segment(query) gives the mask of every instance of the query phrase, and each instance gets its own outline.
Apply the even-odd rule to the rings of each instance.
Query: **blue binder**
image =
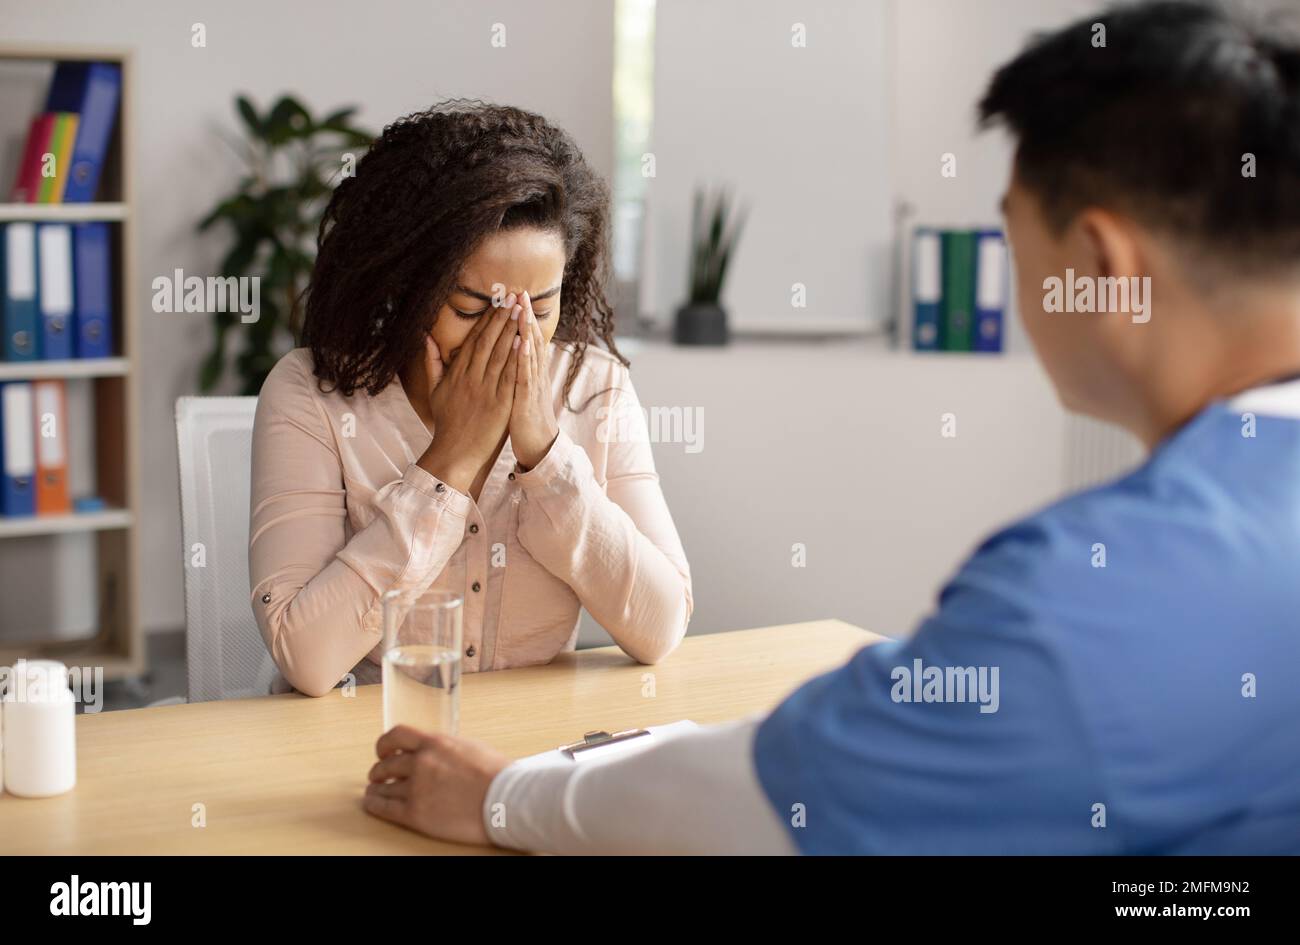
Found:
[[[0,516],[33,516],[36,510],[35,489],[35,440],[33,395],[31,382],[11,382],[0,384]]]
[[[920,228],[913,233],[912,260],[913,344],[915,350],[939,350],[943,345],[941,312],[942,292],[942,240],[940,232],[934,229]]]
[[[41,327],[41,337],[39,343],[41,358],[48,360],[67,359],[73,357],[73,279],[71,227],[67,224],[40,224],[37,231],[38,293]]]
[[[37,359],[40,355],[38,343],[39,333],[36,226],[31,223],[11,223],[3,227],[3,240],[0,246],[0,266],[3,270],[3,317],[0,321],[3,332],[3,356],[6,361],[28,361]]]
[[[75,338],[75,353],[77,358],[103,358],[112,356],[113,345],[112,328],[112,296],[109,224],[102,222],[76,223],[72,229],[72,235],[75,281],[73,325]]]
[[[71,161],[70,173],[63,195],[63,203],[82,203],[94,201],[116,121],[121,87],[120,69],[115,64],[79,61],[58,63],[46,103],[46,112],[75,112],[80,116]]]
[[[1003,337],[1009,278],[1007,248],[1004,236],[999,230],[982,230],[977,233],[975,303],[975,316],[973,350],[985,352],[1000,352],[1003,348]]]

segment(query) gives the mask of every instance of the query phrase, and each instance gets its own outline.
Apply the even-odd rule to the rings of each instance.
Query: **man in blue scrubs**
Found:
[[[1084,20],[1036,44],[996,74],[980,107],[984,121],[1004,123],[1019,141],[1005,209],[1025,327],[1066,406],[1127,427],[1152,449],[1148,463],[1119,481],[1069,498],[986,540],[943,591],[936,612],[906,645],[864,649],[845,667],[804,686],[759,728],[754,753],[764,791],[779,812],[805,803],[808,825],[791,832],[803,852],[921,853],[1300,853],[1300,380],[1300,72],[1300,49],[1247,31],[1207,8],[1163,3]],[[1001,688],[996,713],[971,702],[897,700],[891,672],[924,667],[996,667]],[[1148,311],[1045,311],[1044,297],[1069,271],[1079,280],[1121,279],[1131,288],[1149,277]],[[1105,47],[1094,46],[1095,23],[1105,24]]]
[[[703,730],[607,765],[540,768],[512,764],[479,743],[397,730],[381,738],[367,809],[436,836],[555,851],[890,853],[1300,853],[1300,43],[1197,4],[1158,2],[1101,13],[1040,39],[995,75],[980,106],[983,121],[1008,127],[1018,145],[1004,207],[1026,331],[1066,407],[1128,428],[1151,450],[1146,464],[1118,481],[1067,499],[988,538],[943,590],[936,611],[908,642],[864,648],[845,666],[806,684],[767,717]]]

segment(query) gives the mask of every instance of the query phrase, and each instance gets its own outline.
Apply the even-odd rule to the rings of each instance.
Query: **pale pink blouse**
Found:
[[[249,559],[253,610],[267,647],[287,682],[304,693],[321,696],[352,671],[360,682],[377,681],[382,642],[382,597],[387,591],[449,590],[463,596],[464,670],[470,672],[544,663],[575,645],[580,608],[584,607],[631,657],[650,664],[671,652],[683,637],[693,607],[689,566],[659,484],[642,415],[627,369],[604,351],[589,347],[568,399],[579,413],[564,407],[563,384],[573,357],[570,346],[554,344],[551,353],[551,384],[560,434],[544,460],[527,472],[519,472],[508,439],[476,502],[415,464],[432,439],[397,379],[376,396],[320,391],[307,349],[295,349],[275,366],[260,393],[254,429]]]

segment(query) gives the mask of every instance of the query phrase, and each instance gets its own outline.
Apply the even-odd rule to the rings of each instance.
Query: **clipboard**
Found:
[[[698,727],[694,721],[681,720],[663,725],[612,732],[601,730],[586,732],[580,740],[559,746],[555,749],[520,759],[516,763],[531,765],[557,765],[568,766],[578,763],[596,763],[640,752]]]
[[[605,747],[629,741],[635,738],[651,736],[649,729],[631,729],[611,734],[605,731],[597,731],[585,733],[582,740],[568,745],[563,745],[556,749],[572,760],[577,760],[580,753],[595,751]]]

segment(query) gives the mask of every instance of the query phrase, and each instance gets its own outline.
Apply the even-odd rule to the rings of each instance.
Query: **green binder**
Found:
[[[974,230],[943,231],[942,265],[943,269],[943,298],[941,311],[943,350],[956,351],[972,351],[973,345],[975,286],[975,270],[977,239]]]

